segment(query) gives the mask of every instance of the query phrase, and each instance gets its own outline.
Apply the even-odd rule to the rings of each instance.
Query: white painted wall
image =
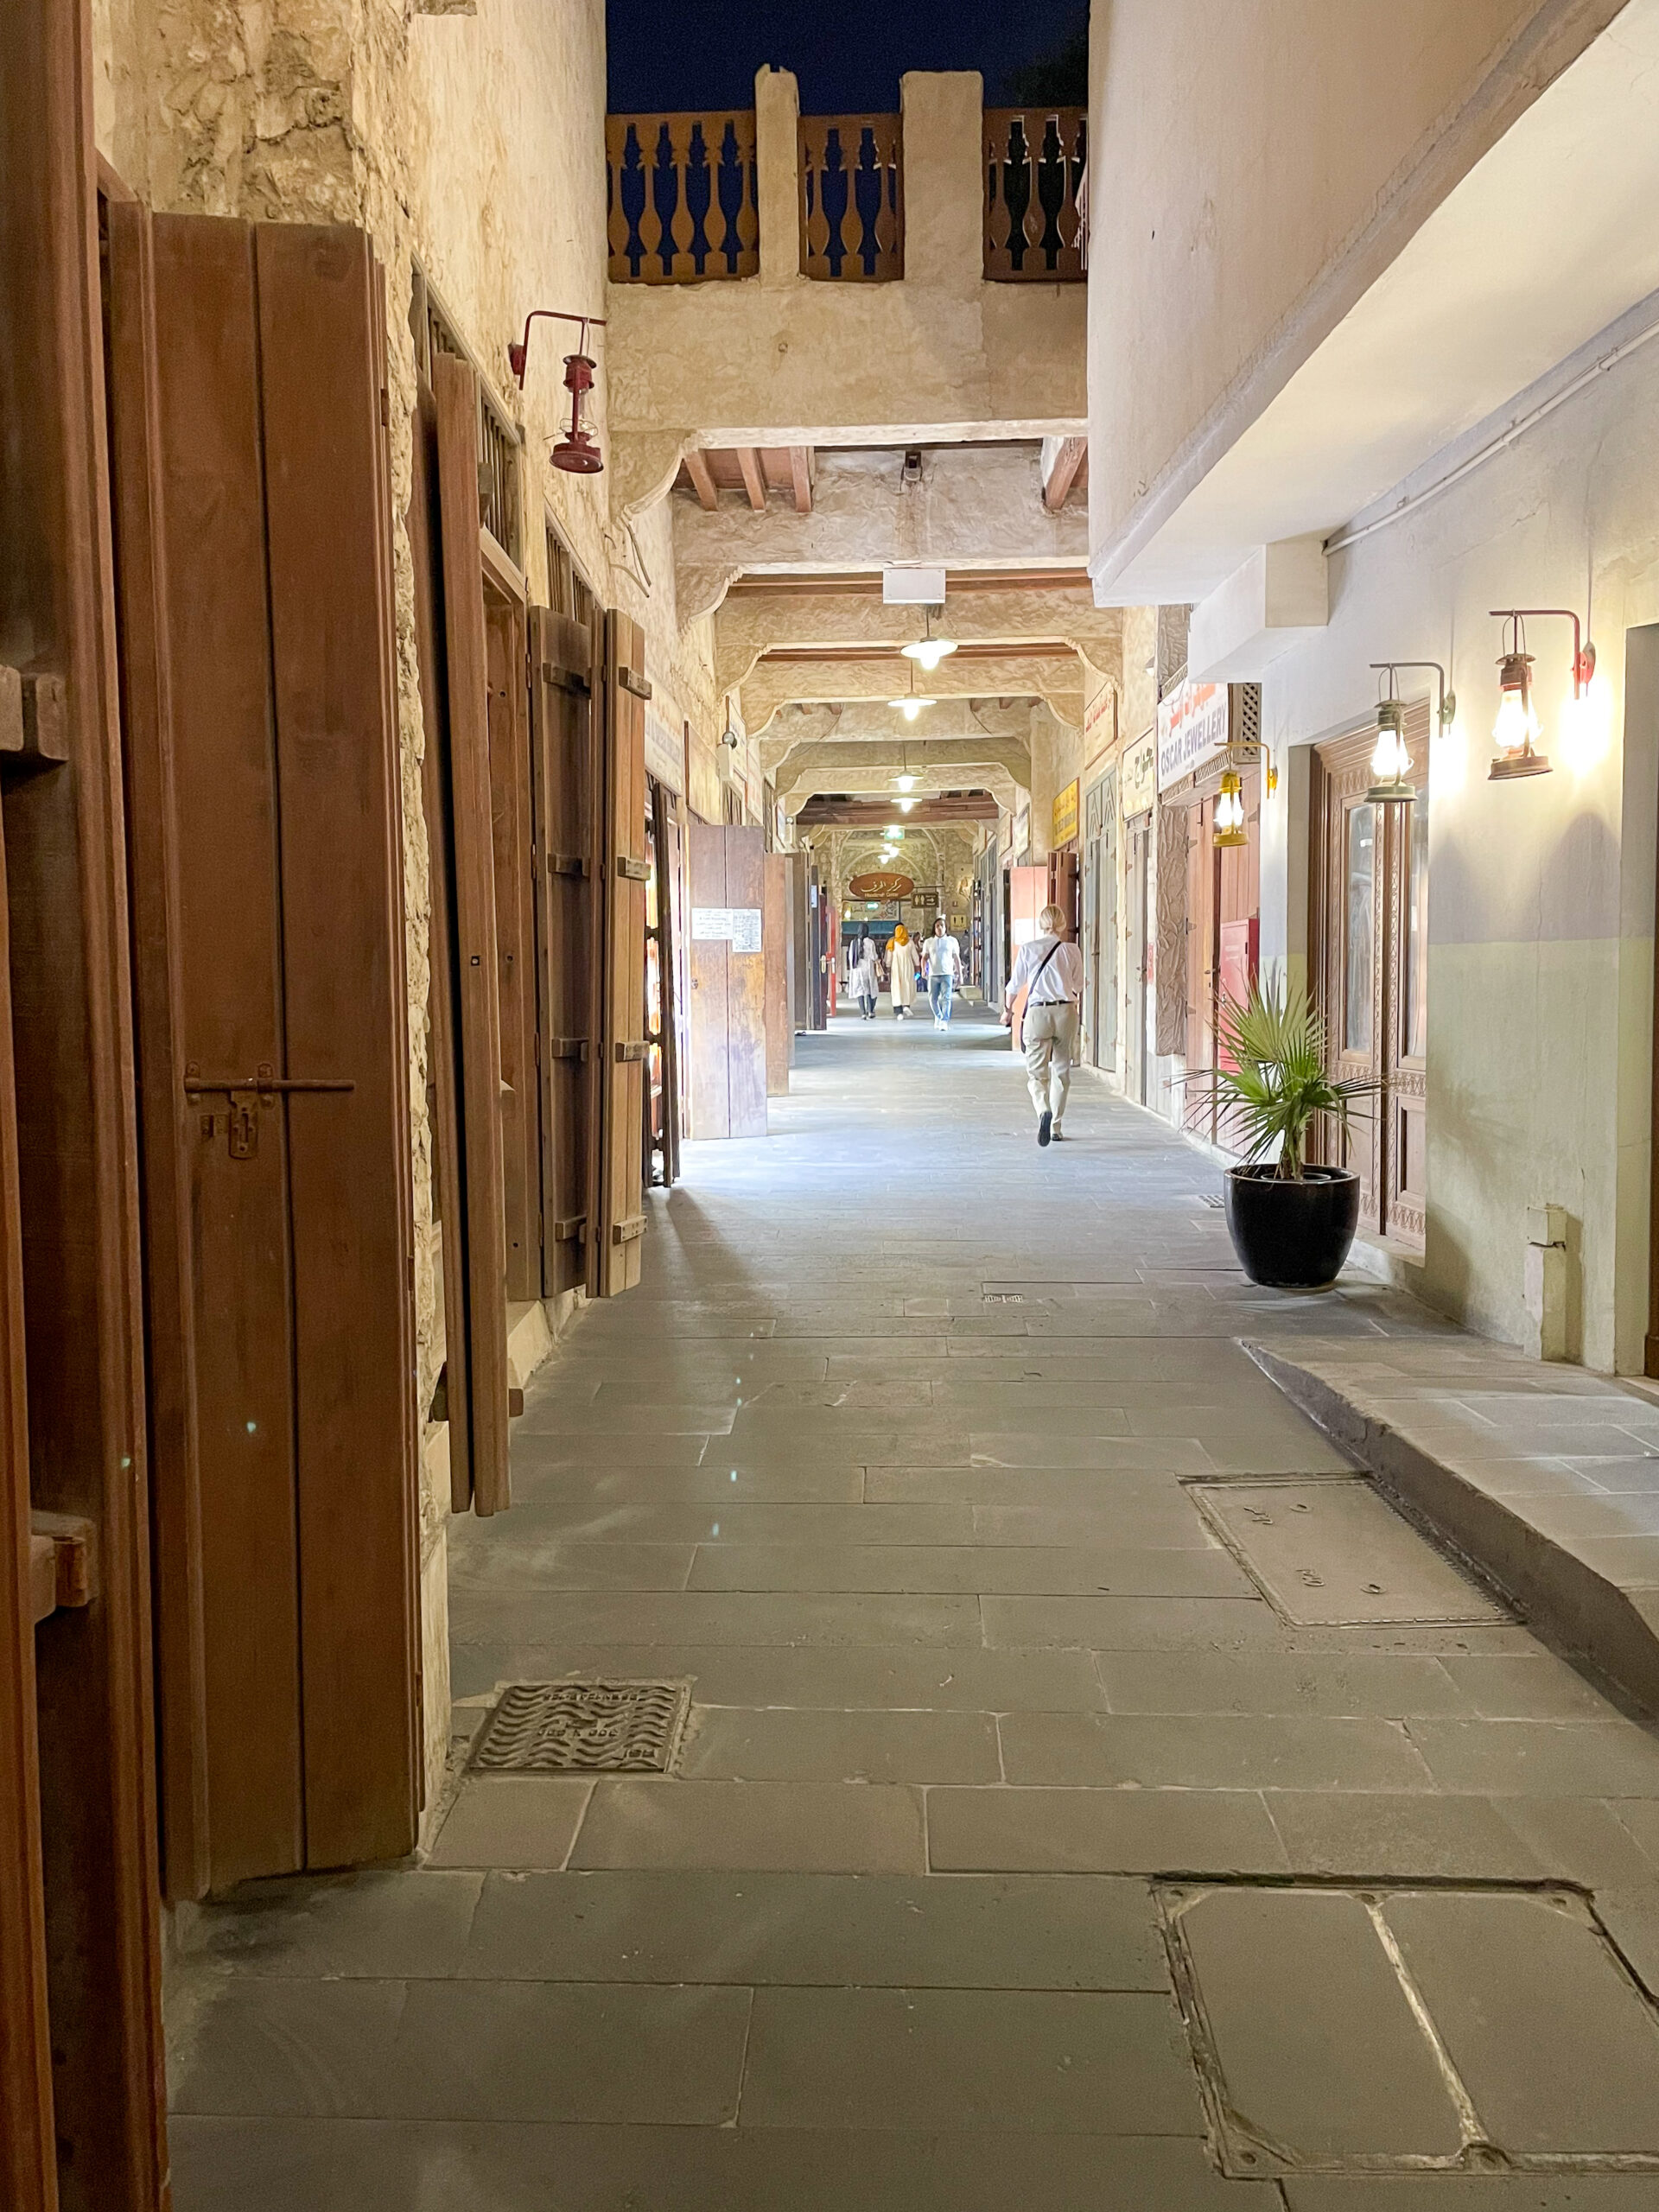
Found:
[[[1330,560],[1331,619],[1326,632],[1274,660],[1263,682],[1264,735],[1287,772],[1263,811],[1262,954],[1299,965],[1307,946],[1306,746],[1368,722],[1376,694],[1368,663],[1392,657],[1446,661],[1459,702],[1454,728],[1431,743],[1428,1229],[1422,1289],[1442,1309],[1484,1332],[1521,1342],[1527,1207],[1555,1202],[1570,1214],[1579,1292],[1573,1351],[1592,1367],[1639,1371],[1647,1307],[1649,1141],[1659,663],[1651,638],[1637,640],[1635,683],[1627,682],[1627,632],[1659,621],[1659,340],[1626,359],[1450,489]],[[1567,728],[1571,630],[1562,622],[1529,627],[1551,776],[1501,785],[1487,780],[1500,639],[1491,607],[1568,606],[1589,615],[1599,659],[1590,715],[1576,734]],[[1419,489],[1485,439],[1485,426],[1422,473]],[[1570,381],[1576,361],[1546,380],[1547,388]]]

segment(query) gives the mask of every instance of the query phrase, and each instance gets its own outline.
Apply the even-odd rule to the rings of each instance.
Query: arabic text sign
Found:
[[[1226,749],[1230,727],[1230,690],[1226,683],[1197,685],[1187,680],[1159,703],[1158,716],[1157,785],[1160,792]]]

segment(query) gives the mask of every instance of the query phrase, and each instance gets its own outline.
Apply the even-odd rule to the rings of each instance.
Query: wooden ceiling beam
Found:
[[[789,453],[795,508],[798,514],[807,515],[812,512],[811,449],[804,445],[789,448]]]
[[[757,448],[742,447],[736,448],[738,462],[751,509],[758,512],[765,512],[767,502],[766,489]]]
[[[701,449],[692,448],[684,454],[684,465],[701,506],[706,511],[714,511],[717,505],[717,491],[710,468],[708,454]]]

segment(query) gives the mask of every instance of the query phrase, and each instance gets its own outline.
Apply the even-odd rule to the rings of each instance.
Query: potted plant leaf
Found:
[[[1225,1219],[1246,1275],[1262,1286],[1323,1288],[1335,1281],[1351,1249],[1358,1221],[1359,1178],[1351,1168],[1307,1163],[1310,1128],[1319,1115],[1339,1129],[1345,1158],[1351,1105],[1379,1088],[1375,1083],[1338,1081],[1328,1071],[1324,1023],[1301,988],[1256,979],[1244,1003],[1224,997],[1219,1016],[1220,1064],[1194,1077],[1215,1103],[1229,1147],[1243,1156],[1224,1177]]]

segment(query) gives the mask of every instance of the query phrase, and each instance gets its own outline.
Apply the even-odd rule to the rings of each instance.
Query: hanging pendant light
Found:
[[[1366,795],[1367,803],[1376,804],[1412,804],[1418,793],[1411,778],[1412,762],[1405,734],[1405,706],[1397,696],[1393,664],[1382,664],[1387,696],[1379,701],[1376,709],[1377,736],[1370,763],[1373,781]]]
[[[929,672],[935,671],[944,658],[954,653],[958,649],[956,641],[944,638],[934,638],[931,632],[932,607],[925,611],[925,634],[923,639],[907,644],[901,648],[902,653]]]
[[[1227,769],[1222,775],[1213,817],[1213,842],[1217,849],[1238,848],[1248,845],[1249,840],[1240,774],[1236,770]]]
[[[887,702],[891,708],[902,713],[907,722],[914,722],[922,709],[931,706],[937,702],[931,697],[918,696],[915,690],[915,670],[913,664],[909,672],[909,689],[907,693],[892,699]]]

